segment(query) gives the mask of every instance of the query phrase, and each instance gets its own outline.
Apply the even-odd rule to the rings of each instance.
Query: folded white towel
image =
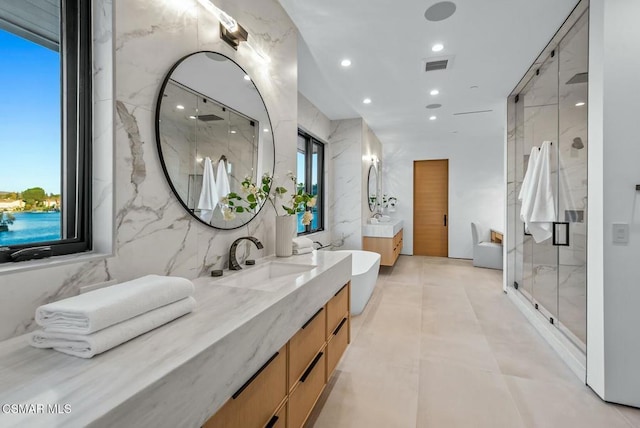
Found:
[[[308,248],[313,248],[313,242],[311,239],[304,237],[297,237],[293,239],[293,247],[294,249],[299,248],[297,249]]]
[[[294,255],[298,255],[310,253],[313,251],[313,248],[307,247],[306,248],[294,249],[293,248],[293,253]]]
[[[84,334],[89,334],[100,330],[165,305],[185,298],[193,294],[194,290],[193,283],[185,278],[154,275],[149,275],[137,279],[76,296],[41,306],[36,309],[35,321],[49,332]]]
[[[34,331],[29,338],[29,345],[39,348],[52,348],[60,352],[82,358],[90,358],[108,350],[193,311],[197,303],[191,296],[145,313],[89,335],[51,332],[47,331]]]

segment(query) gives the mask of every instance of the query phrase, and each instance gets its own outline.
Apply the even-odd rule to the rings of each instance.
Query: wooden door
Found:
[[[443,257],[448,257],[448,159],[438,160],[414,161],[414,234],[413,255],[421,255]]]

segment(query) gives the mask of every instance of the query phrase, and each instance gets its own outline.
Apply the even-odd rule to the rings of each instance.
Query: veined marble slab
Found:
[[[392,238],[403,228],[403,220],[392,220],[386,223],[371,224],[367,224],[362,226],[362,232],[363,236],[369,237],[373,237]]]
[[[0,412],[0,426],[5,427],[134,427],[199,427],[277,351],[300,329],[303,324],[351,278],[351,258],[349,254],[323,251],[286,258],[267,257],[258,262],[274,261],[317,266],[272,291],[223,286],[220,282],[239,274],[226,272],[223,278],[199,278],[195,280],[197,308],[194,312],[91,359],[80,359],[51,350],[36,349],[28,346],[26,336],[20,336],[0,343],[0,404],[58,405],[61,413],[15,414]]]

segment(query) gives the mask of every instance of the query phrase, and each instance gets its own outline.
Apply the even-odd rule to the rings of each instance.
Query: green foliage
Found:
[[[265,200],[269,200],[278,215],[278,209],[273,199],[277,198],[283,199],[288,190],[283,186],[274,187],[274,196],[269,195],[273,185],[273,178],[268,174],[264,174],[260,181],[260,184],[254,183],[250,177],[246,177],[241,184],[244,197],[232,192],[222,198],[223,209],[223,215],[226,220],[231,220],[235,218],[235,213],[242,213],[246,212],[255,213]],[[304,192],[304,184],[298,183],[296,177],[290,172],[287,177],[293,182],[294,192],[289,200],[280,205],[287,215],[293,215],[307,211],[308,208],[314,208],[316,201],[316,196]],[[304,215],[307,222],[312,216],[310,211]]]
[[[22,198],[25,202],[30,201],[35,201],[40,202],[46,200],[46,194],[43,188],[37,187],[33,187],[35,188],[30,188],[22,192]]]

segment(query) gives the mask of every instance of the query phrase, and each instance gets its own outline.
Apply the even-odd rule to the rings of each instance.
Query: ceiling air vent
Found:
[[[449,60],[445,59],[446,60],[427,61],[425,65],[425,72],[435,71],[439,70],[443,70],[447,69],[448,64]]]
[[[202,121],[204,122],[208,122],[215,121],[223,120],[224,119],[220,117],[213,114],[208,114],[206,115],[199,115],[197,118]]]

